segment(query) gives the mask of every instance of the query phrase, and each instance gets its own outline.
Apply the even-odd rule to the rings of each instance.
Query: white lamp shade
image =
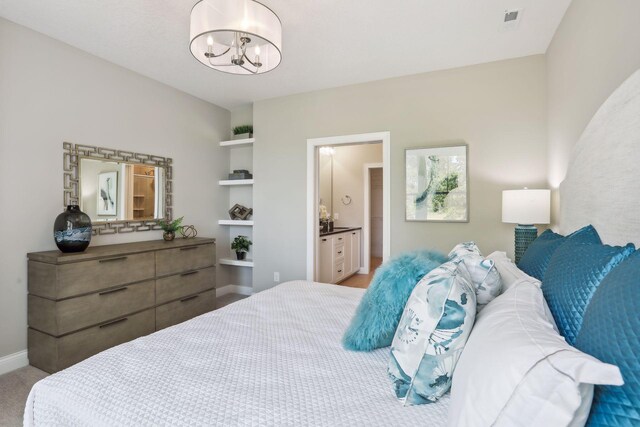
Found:
[[[527,224],[550,224],[550,190],[544,189],[520,189],[518,190],[505,190],[502,194],[502,222],[506,223]]]
[[[232,45],[237,33],[246,34],[251,40],[247,47],[247,55],[253,60],[254,55],[258,54],[262,65],[258,73],[267,72],[277,67],[281,61],[282,35],[282,25],[276,14],[266,6],[253,0],[202,0],[193,7],[191,14],[190,37],[190,48],[191,52],[197,60],[210,67],[224,72],[236,74],[253,74],[239,66],[229,66],[231,55],[237,53]],[[211,42],[214,54],[219,54],[232,47],[228,54],[209,60],[205,55],[208,51]],[[221,66],[212,65],[212,62]]]

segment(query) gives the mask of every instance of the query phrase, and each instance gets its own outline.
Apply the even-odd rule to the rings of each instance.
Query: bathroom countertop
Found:
[[[320,237],[347,232],[358,230],[362,229],[362,227],[334,227],[334,230],[330,232],[322,233],[322,231],[319,235]]]

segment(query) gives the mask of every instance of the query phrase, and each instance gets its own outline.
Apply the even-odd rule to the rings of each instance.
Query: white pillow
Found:
[[[528,275],[523,271],[518,268],[516,264],[512,262],[510,258],[507,257],[505,252],[496,251],[488,255],[487,259],[492,260],[502,280],[503,290],[503,293],[517,283],[523,280],[530,281],[533,283],[537,283],[540,287],[540,282],[536,279]]]
[[[465,268],[459,268],[458,263],[447,262],[429,273],[416,285],[406,305],[392,342],[388,371],[393,383],[396,396],[407,405],[414,405],[434,402],[449,390],[454,369],[473,326],[476,314],[476,304],[475,291]]]
[[[594,384],[621,385],[623,381],[618,367],[604,363],[568,345],[553,327],[546,314],[546,304],[541,289],[530,281],[520,281],[488,305],[477,317],[475,326],[457,365],[452,385],[448,425],[470,427],[483,426],[527,426],[538,425],[548,427],[584,426],[590,408]]]

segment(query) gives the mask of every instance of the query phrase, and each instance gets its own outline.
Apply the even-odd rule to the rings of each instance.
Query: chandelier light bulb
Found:
[[[261,52],[260,46],[256,46],[254,50],[256,56],[259,56]]]
[[[207,45],[211,47],[213,46],[214,42],[213,38],[210,34],[207,38]]]

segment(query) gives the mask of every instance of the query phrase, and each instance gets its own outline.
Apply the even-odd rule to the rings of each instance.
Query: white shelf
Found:
[[[219,181],[219,185],[224,186],[232,186],[249,185],[253,185],[255,180],[251,179],[244,179],[242,180],[221,180]]]
[[[245,139],[233,140],[226,141],[222,141],[218,144],[222,147],[239,147],[251,145],[255,142],[255,138],[249,138]]]
[[[240,226],[253,226],[255,221],[251,220],[219,220],[218,223],[219,225]]]
[[[253,260],[239,260],[231,258],[222,258],[218,260],[219,264],[229,265],[233,266],[246,267],[253,268]]]

